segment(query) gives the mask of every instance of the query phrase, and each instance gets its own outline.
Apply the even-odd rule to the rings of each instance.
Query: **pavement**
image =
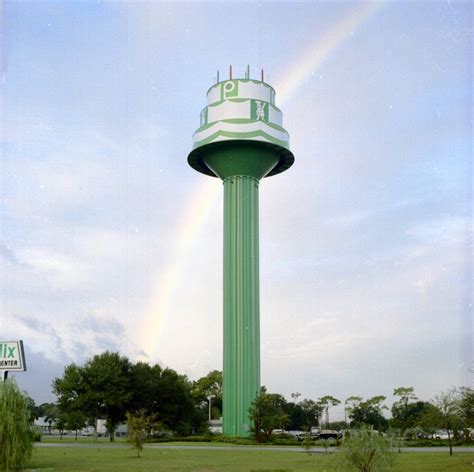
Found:
[[[276,451],[299,452],[307,452],[305,448],[289,446],[241,446],[237,445],[221,446],[174,445],[157,444],[147,444],[143,447],[153,449],[178,450],[235,450],[237,449],[245,451]],[[76,448],[92,448],[96,449],[107,448],[116,448],[123,449],[130,448],[130,445],[121,443],[120,444],[98,443],[93,444],[75,443],[52,443],[40,442],[35,444],[36,447],[53,447]],[[402,447],[400,451],[405,452],[425,453],[428,452],[440,452],[449,453],[449,447]],[[474,447],[466,447],[458,446],[453,448],[453,452],[458,453],[474,453]],[[318,448],[311,448],[309,452],[314,453],[325,453],[326,449],[317,447]],[[331,447],[328,452],[336,452]]]

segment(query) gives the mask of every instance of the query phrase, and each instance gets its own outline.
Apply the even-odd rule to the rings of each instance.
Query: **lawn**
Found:
[[[237,447],[233,450],[167,449],[145,448],[140,459],[136,457],[136,452],[129,449],[104,447],[100,444],[95,448],[47,447],[36,447],[30,467],[30,471],[111,471],[115,472],[124,471],[251,471],[257,472],[264,471],[270,472],[299,471],[330,472],[335,470],[337,452],[326,455],[321,453],[309,455],[301,452],[241,450]],[[410,453],[398,454],[394,471],[427,472],[440,472],[453,471],[472,472],[473,455],[469,453],[458,453],[450,456],[446,453]]]

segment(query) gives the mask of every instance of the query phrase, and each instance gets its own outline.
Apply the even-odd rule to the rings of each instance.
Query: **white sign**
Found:
[[[23,341],[19,340],[17,341],[0,341],[0,371],[26,371],[25,356],[24,357]]]

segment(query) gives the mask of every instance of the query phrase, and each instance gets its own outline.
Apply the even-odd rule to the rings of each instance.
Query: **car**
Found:
[[[434,439],[438,439],[442,440],[452,438],[453,436],[453,435],[452,431],[449,431],[449,436],[447,430],[437,430],[434,435]]]
[[[286,433],[291,436],[295,437],[298,441],[301,441],[305,439],[307,433],[306,433],[303,431],[298,430],[295,430],[291,431],[287,431]]]

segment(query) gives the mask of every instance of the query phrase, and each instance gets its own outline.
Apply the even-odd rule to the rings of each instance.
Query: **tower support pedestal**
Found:
[[[244,437],[250,435],[249,407],[257,395],[260,388],[260,342],[259,319],[259,278],[258,179],[252,176],[238,175],[229,177],[224,180],[224,314],[224,360],[223,395],[223,431],[225,435]]]

